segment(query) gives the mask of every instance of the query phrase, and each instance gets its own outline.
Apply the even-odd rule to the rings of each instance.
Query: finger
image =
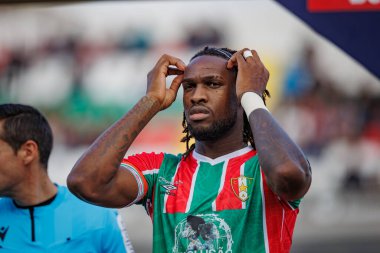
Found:
[[[169,55],[164,55],[160,60],[158,64],[161,64],[161,66],[159,66],[159,73],[162,73],[166,77],[170,75],[182,75],[186,67],[185,63],[180,59]]]
[[[183,75],[179,75],[175,77],[172,82],[169,88],[169,92],[170,90],[172,94],[170,95],[173,97],[173,101],[175,99],[182,82],[184,76]]]
[[[174,65],[175,66],[180,70],[184,71],[186,67],[186,65],[181,59],[174,57],[172,58],[174,59],[170,59],[170,65]]]
[[[236,54],[235,52],[227,62],[227,68],[230,69],[234,67],[235,65],[236,67],[238,63],[237,62],[236,55],[240,52],[236,52]]]
[[[177,68],[181,70],[185,70],[186,66],[186,64],[180,59],[176,57],[170,55],[164,54],[157,63],[158,65],[165,66],[166,68],[170,66],[168,65],[173,65],[177,67]]]
[[[241,53],[240,53],[236,55],[236,57],[238,64],[239,65],[241,66],[247,64],[246,60]]]
[[[250,63],[255,62],[255,56],[253,52],[255,51],[253,50],[247,50],[249,49],[245,50],[242,52],[243,58],[244,58],[246,62]]]
[[[261,60],[256,50],[251,50],[253,56],[253,60],[257,63],[258,63],[262,64]]]
[[[184,71],[174,67],[170,66],[169,65],[167,74],[168,76],[171,75],[180,75],[184,74]]]
[[[238,55],[242,55],[244,51],[249,50],[248,48],[243,48],[245,49],[242,49],[233,54],[229,61],[227,63],[227,68],[230,69],[234,66],[237,66],[238,64],[238,60],[237,62]]]
[[[179,75],[175,77],[172,82],[169,88],[170,89],[176,92],[178,91],[179,87],[180,87],[183,80],[184,75],[183,77],[183,75]]]
[[[161,76],[161,78],[166,78],[170,73],[170,76],[173,72],[171,69],[169,74],[169,66],[171,65],[176,67],[177,69],[185,71],[186,65],[178,58],[168,55],[165,54],[160,57],[152,71],[152,75],[157,76]]]
[[[253,54],[254,58],[256,58],[260,60],[260,58],[256,50],[251,50],[252,54]]]

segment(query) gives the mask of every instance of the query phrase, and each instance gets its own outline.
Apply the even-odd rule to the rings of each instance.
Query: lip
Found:
[[[193,106],[189,111],[189,119],[192,121],[198,121],[206,119],[209,116],[210,112],[208,109],[208,108],[201,106]]]

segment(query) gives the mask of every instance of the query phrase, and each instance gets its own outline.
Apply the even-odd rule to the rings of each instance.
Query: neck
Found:
[[[242,124],[238,124],[238,125],[230,130],[231,131],[226,132],[224,136],[216,140],[208,141],[198,141],[196,140],[195,144],[195,148],[196,152],[212,159],[222,156],[243,148],[247,146],[247,142],[246,144],[243,140],[242,128],[243,130]]]
[[[220,143],[200,142],[196,142],[195,152],[196,150],[196,152],[212,159],[214,159],[233,152],[242,148],[247,147],[247,144],[242,142],[236,143],[230,143],[226,142]]]
[[[17,185],[10,195],[11,198],[15,201],[17,205],[22,206],[32,206],[37,205],[46,201],[54,196],[58,192],[57,188],[49,178],[45,170],[40,168],[36,170],[28,175],[26,175],[24,180]]]

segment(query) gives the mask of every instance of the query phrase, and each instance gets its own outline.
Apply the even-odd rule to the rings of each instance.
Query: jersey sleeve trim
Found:
[[[136,203],[145,197],[146,193],[147,193],[148,187],[147,183],[142,173],[142,172],[137,169],[132,165],[128,163],[123,162],[121,165],[122,167],[126,169],[135,177],[138,187],[138,193],[136,197],[132,202],[127,205],[127,207],[132,205]]]

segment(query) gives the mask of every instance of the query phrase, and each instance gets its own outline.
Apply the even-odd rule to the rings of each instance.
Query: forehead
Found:
[[[219,75],[226,78],[233,76],[233,72],[226,68],[227,60],[223,58],[216,56],[204,55],[194,58],[188,65],[185,70],[184,75],[184,79],[193,78],[212,75]]]

